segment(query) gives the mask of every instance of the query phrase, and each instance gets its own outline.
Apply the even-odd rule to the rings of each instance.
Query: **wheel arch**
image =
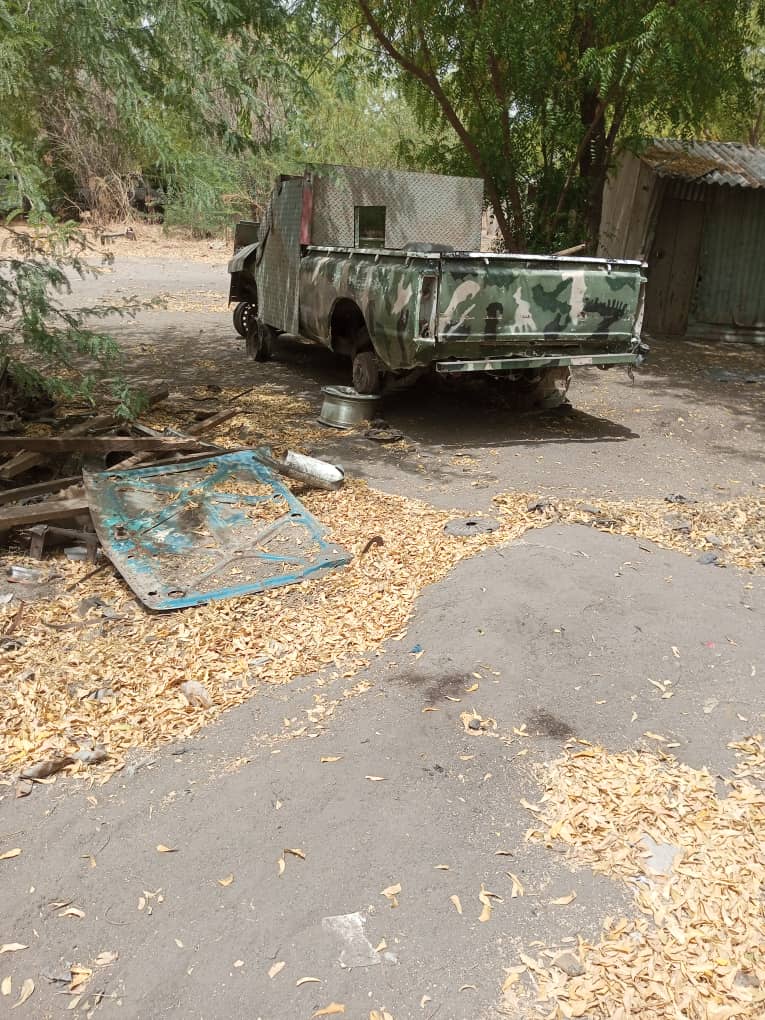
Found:
[[[330,348],[336,353],[351,356],[361,350],[370,349],[377,353],[374,335],[358,302],[348,296],[340,296],[335,299],[330,309],[327,321],[327,335]]]
[[[259,304],[257,283],[253,274],[250,270],[250,262],[248,262],[242,271],[231,272],[229,296],[229,305],[233,302],[246,302],[255,306],[257,312]],[[254,255],[252,261],[254,262]]]

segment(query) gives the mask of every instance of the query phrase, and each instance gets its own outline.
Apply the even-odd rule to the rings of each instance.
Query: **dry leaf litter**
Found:
[[[27,604],[13,631],[25,644],[3,655],[0,677],[0,711],[5,724],[0,740],[0,773],[88,748],[106,748],[110,757],[98,770],[104,779],[124,764],[124,754],[131,748],[186,738],[229,707],[249,699],[261,684],[279,684],[334,664],[339,676],[351,679],[366,663],[364,656],[403,631],[421,589],[447,575],[460,560],[517,538],[530,528],[544,527],[556,518],[649,538],[666,547],[690,553],[693,536],[680,535],[661,521],[669,509],[665,502],[600,503],[598,518],[582,510],[579,501],[546,502],[542,512],[530,508],[530,494],[506,494],[495,498],[502,525],[492,534],[462,538],[445,534],[442,528],[451,515],[418,501],[373,490],[361,481],[349,479],[339,492],[298,492],[306,506],[355,557],[347,568],[296,586],[163,615],[151,615],[142,609],[118,576],[105,571],[66,591],[91,569],[57,556],[46,561],[60,578],[56,599]],[[215,434],[215,442],[225,447],[265,444],[310,452],[326,435],[309,403],[277,391],[238,394],[197,387],[153,409],[143,419],[155,427],[178,424],[200,409],[216,410],[234,398],[241,411]],[[754,499],[682,507],[683,513],[717,535],[722,559],[754,570],[762,566],[765,525],[765,501]],[[339,703],[318,695],[308,723],[321,723]],[[12,603],[0,606],[0,632],[18,611]],[[75,760],[67,771],[83,771],[89,763]],[[384,540],[360,555],[374,535]],[[364,691],[363,683],[344,692],[345,697]]]
[[[303,495],[303,502],[355,556],[348,568],[296,586],[159,616],[143,611],[118,577],[105,572],[52,601],[26,604],[18,632],[26,641],[21,648],[6,653],[0,687],[0,709],[6,725],[0,740],[0,770],[13,771],[28,763],[93,745],[107,748],[111,758],[99,768],[104,776],[120,766],[129,748],[188,736],[229,707],[249,699],[261,684],[281,684],[334,663],[344,677],[352,677],[365,662],[362,656],[402,630],[422,587],[446,575],[458,561],[490,543],[447,536],[442,529],[449,516],[418,502],[374,491],[360,481],[350,481],[337,493],[314,492]],[[87,573],[88,566],[55,559],[64,586]],[[193,707],[180,686],[192,680],[203,686],[212,705],[206,709],[198,697]],[[519,536],[527,525],[508,518],[501,531],[504,542]],[[76,613],[85,597],[106,603],[110,619],[96,602],[81,620]],[[381,535],[385,543],[359,556],[371,535]],[[331,713],[333,705],[318,700],[314,721]],[[10,619],[9,606],[2,606],[4,620]],[[70,765],[70,771],[84,768],[81,762]]]
[[[549,1020],[580,1017],[614,1020],[727,1020],[732,1017],[754,1020],[765,1015],[765,793],[741,776],[765,775],[762,737],[758,735],[731,745],[741,756],[725,798],[717,797],[715,778],[664,755],[637,752],[611,753],[599,747],[585,747],[543,767],[544,792],[527,837],[551,847],[566,846],[572,862],[618,878],[630,885],[639,914],[635,917],[606,918],[597,943],[579,938],[578,951],[547,949],[533,957],[521,954],[522,963],[509,969],[503,986],[505,1015],[543,1016]],[[653,857],[658,845],[664,852],[662,858]]]
[[[762,573],[765,568],[765,494],[737,498],[726,501],[671,504],[664,499],[609,500],[545,499],[538,501],[539,509],[527,511],[546,524],[558,522],[589,525],[611,534],[623,534],[651,541],[661,546],[695,557],[704,552],[718,553],[719,562]],[[510,511],[517,506],[517,494],[496,496],[497,505]]]

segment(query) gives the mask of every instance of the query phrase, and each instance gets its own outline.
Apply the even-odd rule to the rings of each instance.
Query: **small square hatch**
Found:
[[[354,206],[355,236],[355,247],[364,248],[385,248],[386,206]]]

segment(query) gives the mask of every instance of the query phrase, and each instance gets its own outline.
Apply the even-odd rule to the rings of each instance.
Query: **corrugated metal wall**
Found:
[[[664,182],[658,179],[652,170],[636,156],[625,152],[620,159],[617,169],[608,179],[604,191],[598,250],[598,256],[608,258],[642,258],[647,256],[651,241],[657,206],[664,192]]]
[[[672,223],[666,221],[668,215],[674,216],[689,202],[702,204],[704,215],[700,248],[696,265],[687,267],[694,276],[687,335],[719,339],[765,339],[765,190],[660,178],[636,156],[626,153],[605,191],[598,255],[611,258],[649,256],[646,322],[653,292],[657,301],[672,300],[670,287],[662,294],[660,267],[656,265],[655,229],[658,222],[665,233],[672,230]],[[665,323],[672,309],[653,308],[654,329]]]
[[[703,235],[699,261],[696,294],[691,313],[695,333],[700,331],[697,326],[704,324],[729,328],[765,330],[765,195],[762,191],[718,186],[708,186]]]

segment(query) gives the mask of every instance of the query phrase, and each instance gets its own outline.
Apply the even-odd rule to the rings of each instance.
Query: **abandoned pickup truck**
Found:
[[[346,167],[321,167],[297,177],[282,177],[273,192],[255,242],[241,244],[230,263],[230,299],[238,302],[233,318],[252,358],[268,360],[275,337],[282,332],[317,342],[352,359],[353,386],[361,394],[377,393],[388,379],[412,378],[430,368],[441,374],[489,373],[507,379],[539,405],[553,406],[564,401],[572,366],[632,366],[640,362],[643,349],[640,338],[645,280],[643,262],[580,257],[480,252],[483,185],[480,179]]]

